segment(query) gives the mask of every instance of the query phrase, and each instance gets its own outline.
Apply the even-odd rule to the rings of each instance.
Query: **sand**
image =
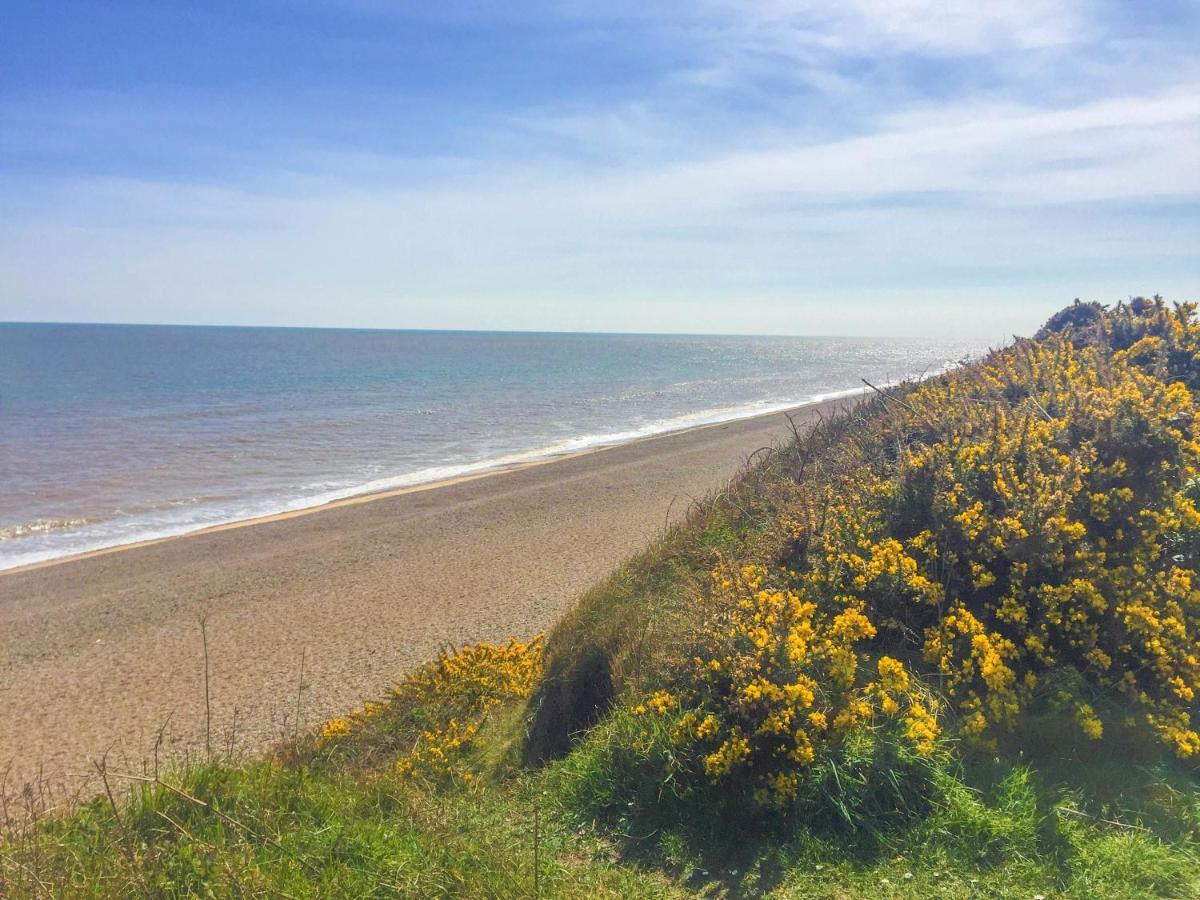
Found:
[[[447,644],[530,636],[552,625],[574,598],[686,512],[690,502],[725,484],[757,449],[780,444],[792,434],[786,418],[779,413],[680,432],[489,475],[345,501],[322,508],[0,573],[0,773],[9,768],[6,793],[38,774],[61,785],[88,776],[92,761],[107,753],[113,766],[136,767],[152,755],[161,728],[163,757],[203,750],[206,738],[202,616],[206,623],[213,746],[254,750],[292,733],[297,723],[308,728],[376,696]],[[792,419],[801,424],[845,400],[793,410]]]

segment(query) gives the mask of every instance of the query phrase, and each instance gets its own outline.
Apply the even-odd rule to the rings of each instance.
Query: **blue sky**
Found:
[[[218,2],[72,3],[7,1],[0,47],[0,319],[522,329],[1004,336],[1027,331],[1074,296],[1111,301],[1143,292],[1200,300],[1200,5],[1193,1],[944,3],[921,0],[552,3]]]

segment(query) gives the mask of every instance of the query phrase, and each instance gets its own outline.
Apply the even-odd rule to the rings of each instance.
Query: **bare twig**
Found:
[[[534,866],[534,894],[535,900],[540,897],[540,832],[539,807],[535,802],[534,811],[533,836]]]
[[[296,710],[294,724],[294,740],[298,740],[301,725],[300,720],[302,705],[302,695],[306,656],[306,648],[302,647],[302,653],[301,658],[297,691]]]
[[[154,809],[155,814],[167,822],[191,842],[205,847],[211,850],[217,849],[213,845],[196,837],[180,822],[172,817],[164,811],[159,809]]]
[[[239,709],[235,706],[233,710],[232,719],[227,739],[226,758],[226,762],[232,762],[236,746],[237,729]]]
[[[1116,827],[1147,833],[1151,833],[1150,829],[1143,826],[1120,822],[1089,814],[1069,807],[1061,806],[1056,806],[1056,811],[1080,817],[1110,825]]]
[[[675,493],[672,497],[668,505],[664,520],[664,534],[667,534],[670,530],[670,517],[671,511],[676,500],[678,499],[679,495]]]
[[[785,412],[784,415],[789,424],[790,429],[793,435],[794,441],[798,446],[801,442],[801,437],[798,426],[793,414],[790,412]]]
[[[41,879],[37,872],[16,858],[4,853],[0,853],[0,860],[7,865],[11,865],[21,870],[32,879],[39,893],[44,891],[46,896],[53,898],[55,895],[51,885]],[[0,880],[0,889],[4,883]]]
[[[1047,421],[1052,421],[1053,417],[1051,415],[1038,401],[1032,394],[1025,399],[1028,399],[1042,415]]]
[[[204,681],[206,724],[205,736],[206,740],[206,754],[211,759],[212,752],[211,743],[211,725],[210,678],[209,655],[206,626],[207,615],[201,615],[199,620],[202,636],[204,659]]]
[[[159,728],[157,734],[153,752],[154,774],[156,778],[159,774],[159,755],[164,739],[165,732],[174,713],[173,710]]]
[[[113,795],[107,775],[107,751],[104,756],[98,761],[94,761],[94,765],[101,778],[115,820],[119,830],[124,831],[124,823]]]
[[[897,403],[916,415],[916,410],[909,404],[905,401],[877,387],[866,379],[862,378],[863,383],[869,388],[877,393],[881,397],[886,400]]]
[[[144,874],[138,864],[128,840],[132,837],[132,832],[128,830],[121,815],[109,782],[107,764],[107,751],[98,762],[93,763],[100,777],[116,823],[120,834],[118,845],[132,876],[136,878],[141,883],[143,895],[149,894]]]

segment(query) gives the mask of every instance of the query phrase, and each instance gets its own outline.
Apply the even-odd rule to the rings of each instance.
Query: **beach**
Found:
[[[379,696],[401,676],[448,645],[529,636],[550,626],[581,592],[685,514],[691,503],[727,482],[754,452],[791,438],[787,416],[775,413],[660,436],[446,483],[345,500],[329,506],[0,573],[0,773],[9,768],[7,791],[37,776],[62,784],[94,775],[93,761],[107,754],[110,765],[138,768],[157,751],[162,758],[220,748],[258,749]],[[842,400],[801,407],[789,414],[799,426],[850,402]],[[205,637],[212,727],[206,728]]]

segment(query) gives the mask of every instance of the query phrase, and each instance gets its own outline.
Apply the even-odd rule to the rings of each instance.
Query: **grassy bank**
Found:
[[[889,391],[759,457],[738,480],[587,594],[548,636],[450,653],[403,681],[392,695],[256,760],[215,760],[162,774],[104,769],[105,793],[75,811],[42,811],[35,795],[7,813],[9,831],[0,846],[0,896],[526,896],[1030,897],[1200,897],[1200,647],[1200,584],[1192,584],[1200,552],[1200,451],[1192,426],[1200,373],[1200,332],[1191,309],[1141,300],[1109,310],[1081,303],[1056,315],[1038,335],[939,378]]]

